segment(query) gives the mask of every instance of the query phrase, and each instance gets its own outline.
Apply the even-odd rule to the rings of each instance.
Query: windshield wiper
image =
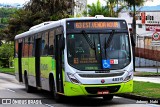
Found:
[[[90,38],[89,38],[87,33],[83,30],[82,29],[82,33],[85,39],[91,48],[95,50],[95,44],[93,43],[92,42]]]
[[[105,56],[107,59],[107,54],[106,49],[109,47],[114,35],[115,31],[116,30],[112,30],[112,31],[107,40],[107,43],[106,40],[106,36],[105,39],[105,44],[104,48],[105,52]]]
[[[114,35],[115,31],[116,30],[112,30],[112,32],[109,36],[107,41],[107,43],[105,38],[105,49],[107,49],[109,47]]]

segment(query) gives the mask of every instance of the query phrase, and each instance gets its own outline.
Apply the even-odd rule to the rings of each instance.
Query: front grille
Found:
[[[95,78],[108,77],[120,76],[124,74],[124,72],[119,72],[121,73],[114,73],[100,74],[79,74],[79,76],[86,78]]]
[[[113,86],[99,87],[85,87],[86,91],[91,94],[97,94],[99,90],[100,91],[103,91],[108,90],[110,92],[108,93],[113,93],[117,92],[120,88],[120,85],[116,85],[118,86]]]

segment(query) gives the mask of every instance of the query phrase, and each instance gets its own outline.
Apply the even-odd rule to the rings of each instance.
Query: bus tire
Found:
[[[59,103],[63,101],[62,100],[63,96],[56,93],[55,87],[55,83],[54,80],[53,75],[50,75],[49,81],[50,91],[51,95],[54,99],[55,101]]]
[[[28,78],[26,72],[24,76],[25,84],[25,88],[27,92],[28,93],[34,92],[33,91],[33,87],[31,86],[29,86],[28,82]]]
[[[63,100],[64,96],[59,94],[55,93],[54,98],[57,103],[59,103],[63,102]]]
[[[113,99],[113,95],[111,94],[107,95],[105,95],[103,96],[103,100],[107,101],[111,101]]]

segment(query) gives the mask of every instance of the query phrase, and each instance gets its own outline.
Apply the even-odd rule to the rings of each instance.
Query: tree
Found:
[[[14,12],[18,10],[15,8],[0,8],[0,16],[1,18],[10,17],[10,15],[14,13]]]
[[[9,63],[13,60],[14,51],[14,47],[13,43],[4,43],[6,44],[2,44],[0,47],[0,66],[3,67],[9,67]]]
[[[102,15],[106,17],[118,17],[118,13],[120,13],[122,9],[126,7],[127,6],[124,6],[120,1],[119,4],[121,5],[116,11],[117,0],[106,0],[106,5],[102,6],[102,5],[99,0],[98,0],[96,4],[94,3],[91,4],[93,5],[87,5],[88,9],[89,7],[89,12],[87,13],[91,16],[100,15]],[[84,11],[85,15],[87,14],[86,10],[85,13]]]
[[[1,38],[2,37],[3,37],[8,41],[13,41],[15,36],[16,35],[29,30],[29,28],[33,26],[41,23],[47,21],[54,21],[60,19],[69,17],[70,13],[68,13],[68,8],[69,10],[72,6],[72,0],[30,0],[30,2],[24,6],[24,8],[17,10],[10,18],[8,22],[8,26],[4,29],[0,31]]]
[[[112,17],[118,17],[118,14],[125,8],[126,8],[128,7],[124,5],[123,2],[119,1],[118,3],[118,0],[105,0],[107,5],[106,6],[106,7],[109,11],[109,16]],[[120,5],[119,7],[117,6]]]
[[[142,6],[143,5],[145,1],[143,0],[123,0],[127,2],[129,7],[133,7],[133,34],[135,38],[136,35],[136,6]]]
[[[109,12],[109,16],[116,17],[114,16],[118,16],[115,14],[117,14],[114,10],[114,9],[116,5],[116,0],[106,0],[106,5],[107,3],[106,7],[108,8]]]
[[[94,3],[91,4],[93,5],[87,5],[88,9],[89,7],[88,13],[90,16],[101,15],[108,16],[109,15],[109,11],[105,8],[107,7],[102,6],[102,5],[99,0],[98,0],[96,4]],[[84,12],[85,14],[87,13],[85,12]]]
[[[25,5],[24,9],[32,12],[33,13],[39,13],[37,12],[43,13],[42,19],[43,17],[45,21],[48,20],[46,21],[51,20],[56,20],[64,18],[69,17],[69,15],[68,10],[72,8],[72,0],[32,0],[27,4]]]
[[[23,10],[24,9],[21,9],[17,11],[16,10],[15,14],[12,15],[8,22],[8,26],[4,29],[3,28],[0,32],[0,34],[3,39],[3,40],[10,41],[14,41],[14,39],[15,35],[16,35],[23,32],[28,30],[30,27],[31,26],[33,26],[32,21],[33,20],[32,17],[31,12]]]
[[[130,7],[135,5],[136,6],[142,6],[143,5],[145,1],[143,0],[123,0],[127,2]]]
[[[2,10],[4,9],[0,9],[0,13],[3,13],[0,15],[5,16],[9,18],[8,20],[4,19],[3,18],[3,22],[8,24],[9,25],[5,28],[0,30],[0,40],[13,41],[14,41],[15,34],[16,35],[29,30],[29,28],[45,21],[57,20],[62,18],[66,18],[69,17],[70,13],[68,11],[72,6],[72,0],[30,0],[30,2],[24,6],[24,8],[14,11],[15,13],[10,16],[11,15],[7,15],[4,11],[1,11]],[[9,67],[9,63],[13,58],[14,51],[14,47],[13,43],[9,44],[7,43],[3,44],[2,45],[0,41],[0,66],[5,67]],[[10,13],[9,11],[8,13]]]
[[[8,22],[10,15],[14,13],[14,12],[18,10],[15,8],[0,8],[0,30],[5,28],[8,24]]]

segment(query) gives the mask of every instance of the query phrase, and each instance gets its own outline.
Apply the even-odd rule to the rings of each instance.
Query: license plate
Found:
[[[97,95],[98,94],[101,95],[105,94],[109,94],[109,91],[107,90],[103,91],[98,91]]]

